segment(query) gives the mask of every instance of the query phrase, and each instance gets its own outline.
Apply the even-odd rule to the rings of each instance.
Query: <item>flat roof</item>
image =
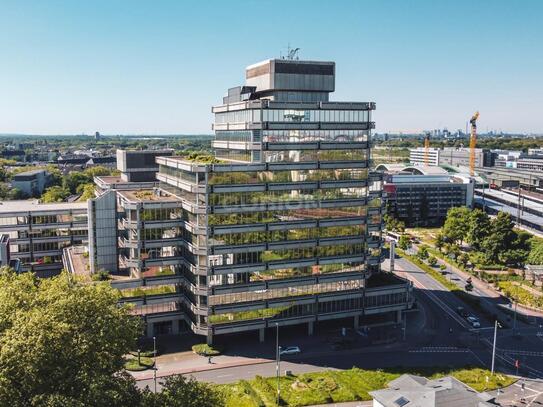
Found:
[[[118,191],[119,196],[120,195],[129,201],[134,202],[176,202],[181,200],[173,195],[168,193],[163,190],[160,190],[160,194],[157,194],[156,190],[150,189],[140,189],[136,190],[128,190]]]
[[[23,172],[18,173],[13,176],[13,178],[15,178],[19,176],[29,176],[38,174],[47,171],[44,169],[38,169],[34,170],[31,170]]]
[[[0,201],[0,213],[11,212],[43,211],[56,211],[74,209],[87,209],[87,202],[70,202],[48,203],[41,203],[37,200],[17,200],[13,201]]]

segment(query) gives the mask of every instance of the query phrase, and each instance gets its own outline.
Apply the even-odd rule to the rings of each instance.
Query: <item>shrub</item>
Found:
[[[216,356],[221,354],[222,353],[222,349],[205,344],[198,344],[191,347],[194,353],[204,356]]]
[[[435,257],[431,256],[428,259],[428,264],[433,267],[435,267],[437,264],[437,259]]]

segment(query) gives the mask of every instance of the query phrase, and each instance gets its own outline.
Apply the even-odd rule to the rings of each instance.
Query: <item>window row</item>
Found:
[[[211,242],[213,246],[228,245],[258,244],[262,243],[283,241],[296,240],[308,240],[312,239],[348,236],[361,236],[365,234],[365,225],[352,225],[350,226],[337,226],[314,228],[305,228],[285,230],[281,230],[264,232],[246,232],[215,235]]]
[[[325,110],[285,109],[264,109],[260,110],[254,109],[249,109],[245,110],[233,111],[215,113],[215,124],[251,122],[324,122],[347,123],[364,123],[371,120],[371,116],[370,111],[354,110]]]
[[[361,188],[339,188],[280,191],[252,192],[239,192],[211,193],[209,196],[209,205],[218,206],[275,203],[294,201],[310,201],[364,198],[367,194],[367,188],[363,187]]]
[[[316,219],[342,218],[357,217],[365,217],[367,213],[366,207],[362,206],[355,206],[353,207],[327,208],[301,209],[270,211],[252,212],[228,214],[212,214],[208,215],[208,222],[210,226],[248,224],[269,223],[287,221],[296,221]]]
[[[263,142],[277,143],[278,142],[308,142],[325,141],[348,142],[363,142],[368,140],[368,130],[265,130],[263,133]]]
[[[258,301],[269,299],[308,295],[314,295],[322,293],[331,292],[353,290],[359,289],[363,287],[363,280],[353,280],[349,281],[343,281],[317,284],[288,287],[255,291],[249,291],[237,293],[214,295],[209,297],[208,304],[212,306],[216,305]]]
[[[212,173],[209,176],[209,185],[239,184],[270,183],[300,182],[309,181],[326,181],[349,180],[362,180],[367,179],[368,171],[365,169],[317,169],[313,170],[299,170],[277,171],[259,171]]]
[[[340,244],[332,246],[323,246],[304,248],[299,248],[279,250],[269,250],[258,252],[250,252],[236,253],[214,256],[208,260],[210,266],[216,266],[237,265],[268,262],[279,261],[285,261],[303,259],[307,259],[319,257],[329,257],[347,255],[361,255],[365,253],[365,245],[360,243],[354,244]]]
[[[368,158],[368,150],[290,150],[286,151],[264,151],[264,162],[268,163],[283,162],[313,162],[318,161],[322,162],[339,161],[366,161]]]

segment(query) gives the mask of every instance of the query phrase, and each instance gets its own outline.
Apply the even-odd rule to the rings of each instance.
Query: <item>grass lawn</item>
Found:
[[[138,358],[136,357],[128,359],[125,363],[125,369],[129,371],[140,371],[145,370],[151,368],[154,364],[153,359],[149,357],[140,356],[140,363],[138,363]]]
[[[537,296],[533,293],[519,285],[514,284],[513,282],[507,281],[501,281],[497,283],[504,295],[508,297],[521,304],[527,305],[533,307],[543,309],[543,297]]]
[[[477,368],[469,368],[454,370],[431,368],[414,370],[409,372],[403,369],[377,370],[366,370],[354,368],[344,371],[327,371],[280,378],[282,404],[288,406],[305,406],[315,404],[323,404],[356,401],[371,400],[370,391],[385,388],[387,383],[405,373],[411,373],[431,378],[436,378],[451,375],[478,391],[489,390],[510,385],[514,382],[513,378],[499,374],[492,376],[488,370]],[[242,380],[234,384],[217,386],[225,392],[227,407],[263,407],[276,406],[277,383],[275,377],[265,378],[258,376],[249,381]],[[485,382],[488,375],[489,383]]]

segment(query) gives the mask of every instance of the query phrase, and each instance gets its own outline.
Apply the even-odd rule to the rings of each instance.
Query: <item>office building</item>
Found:
[[[48,172],[45,170],[33,170],[20,173],[13,176],[11,184],[13,188],[20,190],[25,196],[32,197],[39,197],[43,192],[48,185],[49,185],[50,179]]]
[[[464,166],[469,166],[470,162],[470,148],[465,148],[446,147],[441,149],[437,148],[428,148],[428,165],[433,166],[438,166],[447,165],[455,167]],[[475,150],[475,167],[489,167],[494,165],[494,155],[490,150],[477,148]],[[426,149],[423,147],[410,149],[410,164],[415,165],[425,165],[425,159]]]
[[[450,208],[462,206],[472,207],[473,202],[475,182],[468,176],[457,174],[452,175],[440,167],[389,165],[378,165],[377,170],[385,172],[384,187],[386,207],[389,215],[404,222],[408,226],[437,226],[442,225]]]
[[[263,341],[266,328],[278,325],[307,324],[310,335],[316,321],[353,317],[356,325],[367,322],[371,315],[381,314],[381,321],[397,322],[412,300],[409,283],[399,279],[392,283],[375,286],[367,282],[380,273],[382,215],[381,174],[369,172],[370,152],[371,113],[376,105],[365,102],[329,102],[329,93],[334,90],[335,64],[331,62],[269,60],[246,68],[246,85],[230,89],[222,104],[213,108],[216,158],[202,162],[173,157],[158,157],[160,188],[181,200],[180,212],[174,215],[184,220],[182,243],[177,249],[183,260],[179,264],[180,272],[188,282],[181,287],[184,297],[190,299],[190,307],[183,306],[194,332],[207,336],[209,343],[215,335],[252,330],[258,330]],[[173,215],[167,211],[159,214],[171,220]]]
[[[41,204],[36,201],[5,201],[0,203],[0,234],[5,234],[9,236],[9,260],[20,260],[20,271],[34,271],[40,276],[49,276],[59,272],[62,267],[62,252],[64,248],[72,245],[86,243],[88,226],[87,219],[87,203],[61,203]]]

